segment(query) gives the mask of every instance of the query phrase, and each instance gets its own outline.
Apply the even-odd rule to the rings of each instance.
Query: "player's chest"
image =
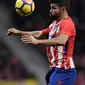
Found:
[[[52,23],[49,27],[49,39],[51,39],[58,36],[60,32],[60,23],[55,24],[57,23]]]

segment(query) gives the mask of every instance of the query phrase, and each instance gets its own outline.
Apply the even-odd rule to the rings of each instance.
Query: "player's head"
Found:
[[[64,0],[50,0],[50,16],[51,16],[55,19],[59,18],[59,16],[60,18],[62,14],[66,12],[67,12],[67,7],[65,3],[64,4]]]

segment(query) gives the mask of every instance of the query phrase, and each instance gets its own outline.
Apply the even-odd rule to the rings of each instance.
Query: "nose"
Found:
[[[52,13],[52,12],[51,8],[49,12]]]

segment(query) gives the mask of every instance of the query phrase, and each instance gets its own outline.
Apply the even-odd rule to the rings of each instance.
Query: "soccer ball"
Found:
[[[27,16],[33,13],[33,12],[35,8],[35,2],[34,4],[33,0],[17,0],[15,4],[15,8],[17,13],[22,16]]]

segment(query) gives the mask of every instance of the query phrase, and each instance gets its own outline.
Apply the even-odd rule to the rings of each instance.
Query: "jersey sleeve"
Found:
[[[42,35],[47,35],[49,32],[49,28],[45,28],[47,29],[42,30]]]
[[[72,35],[74,28],[73,23],[69,22],[71,21],[65,20],[61,23],[60,27],[61,31],[60,29],[60,34],[65,34],[69,36],[70,38],[73,34]]]

